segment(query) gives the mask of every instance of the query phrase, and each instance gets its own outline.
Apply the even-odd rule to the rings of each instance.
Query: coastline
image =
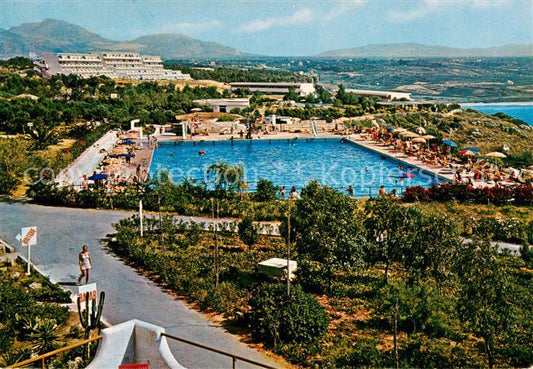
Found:
[[[484,103],[459,103],[460,107],[467,106],[467,107],[474,106],[510,106],[529,106],[533,105],[533,101],[528,101],[530,102],[504,102]]]

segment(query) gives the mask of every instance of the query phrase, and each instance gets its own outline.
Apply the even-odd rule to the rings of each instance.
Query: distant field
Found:
[[[413,97],[456,101],[460,102],[492,102],[533,101],[533,58],[460,58],[362,59],[340,58],[279,57],[275,58],[236,59],[218,62],[224,66],[238,68],[264,67],[296,73],[302,71],[311,75],[323,85],[333,88],[342,83],[349,88],[358,88],[383,90],[396,89],[412,93]],[[202,66],[201,62],[190,66]]]

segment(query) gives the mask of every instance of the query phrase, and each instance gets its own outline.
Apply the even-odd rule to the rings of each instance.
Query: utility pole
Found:
[[[216,213],[215,234],[215,265],[216,283],[215,287],[218,287],[219,283],[219,257],[218,236],[218,229],[219,209],[219,201],[217,198],[216,203]]]
[[[162,195],[158,194],[158,210],[159,222],[160,240],[161,246],[163,246],[163,234],[162,223],[161,204],[161,196]]]
[[[396,298],[396,302],[393,317],[394,322],[393,323],[393,330],[394,328],[393,335],[394,356],[395,364],[395,369],[399,369],[399,359],[397,341],[397,333],[398,317],[399,307],[398,302],[398,298]]]
[[[211,197],[212,213],[212,218],[214,221],[214,231],[215,251],[215,255],[214,259],[215,265],[215,287],[218,287],[219,281],[219,268],[218,261],[219,257],[218,246],[218,228],[219,206],[219,202],[217,198],[216,203],[216,214],[215,211],[215,199]]]
[[[288,203],[288,210],[287,227],[288,225],[287,234],[287,287],[287,293],[289,297],[290,295],[291,282],[290,279],[290,264],[291,242],[291,206],[292,202],[289,198]]]

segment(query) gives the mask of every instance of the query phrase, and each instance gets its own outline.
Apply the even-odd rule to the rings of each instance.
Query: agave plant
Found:
[[[41,318],[37,317],[35,325],[33,327],[33,331],[30,335],[30,337],[33,342],[32,348],[40,355],[53,350],[58,347],[59,335],[58,326],[55,319]]]
[[[27,349],[13,349],[9,350],[3,354],[0,359],[0,367],[7,367],[28,359],[31,357],[31,350],[26,348]]]

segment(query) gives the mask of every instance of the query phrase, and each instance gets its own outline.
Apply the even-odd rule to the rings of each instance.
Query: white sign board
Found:
[[[22,245],[27,246],[32,246],[36,245],[37,241],[37,227],[33,226],[34,227],[25,227],[21,229],[21,233],[19,233],[16,237],[16,239],[22,243]]]
[[[97,295],[97,287],[96,283],[90,283],[92,284],[88,284],[79,286],[78,291],[78,298],[80,299],[80,303],[84,303],[85,301],[86,295],[88,291],[89,293],[89,300],[92,301],[96,301]]]

